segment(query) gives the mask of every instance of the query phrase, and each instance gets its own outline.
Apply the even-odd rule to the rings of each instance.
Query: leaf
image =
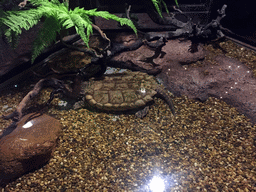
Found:
[[[152,2],[154,5],[158,13],[162,18],[163,16],[162,15],[162,11],[160,9],[160,1],[158,0],[152,0]]]
[[[25,11],[8,11],[5,13],[5,17],[0,18],[0,25],[4,25],[8,27],[9,28],[5,29],[5,34],[7,38],[12,45],[15,45],[11,41],[18,38],[19,37],[13,37],[20,35],[22,32],[21,28],[28,30],[39,22],[41,16],[39,12],[37,12],[34,10],[27,10]]]
[[[163,4],[167,13],[169,14],[169,11],[165,2],[163,1],[165,0],[151,0],[155,7],[158,13],[161,17],[163,17],[162,14],[161,2]],[[176,5],[179,7],[178,2],[177,0],[174,0]]]
[[[40,30],[37,37],[34,42],[33,44],[33,48],[32,63],[33,63],[35,59],[44,49],[50,45],[55,41],[56,41],[56,33],[59,33],[61,29],[61,28],[57,19],[56,18],[56,17],[57,16],[47,17],[43,24],[43,26]]]
[[[117,21],[122,25],[126,25],[133,29],[133,30],[137,35],[137,30],[135,26],[132,21],[127,18],[121,18],[113,14],[111,14],[107,11],[95,11],[98,9],[92,9],[90,10],[83,10],[83,13],[90,16],[94,16],[101,17],[108,20],[109,19],[111,19]]]
[[[56,39],[56,35],[64,30],[75,27],[76,31],[81,37],[85,43],[88,47],[89,37],[93,31],[92,22],[90,17],[94,16],[101,17],[107,19],[112,19],[118,21],[122,25],[126,25],[132,28],[135,33],[137,33],[136,28],[132,21],[126,18],[120,18],[106,11],[97,11],[97,9],[85,10],[82,8],[77,7],[73,10],[68,10],[68,0],[64,0],[64,3],[60,3],[59,0],[29,0],[30,4],[36,7],[28,10],[10,11],[4,13],[4,17],[0,17],[0,22],[1,30],[3,30],[8,40],[11,44],[15,46],[17,42],[18,36],[22,33],[22,29],[28,30],[38,23],[43,17],[45,20],[41,29],[39,32],[37,37],[34,42],[32,56],[32,64],[36,57],[47,47],[53,43]]]
[[[79,14],[74,13],[70,15],[71,19],[75,26],[75,28],[77,32],[81,37],[87,46],[88,48],[89,46],[88,44],[89,40],[89,36],[92,32],[92,28],[91,21],[89,19],[87,20],[81,17]],[[87,28],[87,33],[85,33],[85,29]]]

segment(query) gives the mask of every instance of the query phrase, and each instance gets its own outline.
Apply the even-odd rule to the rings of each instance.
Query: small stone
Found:
[[[32,113],[24,116],[17,124],[17,126],[14,131],[0,139],[0,185],[4,185],[14,179],[21,176],[27,172],[40,167],[46,163],[51,158],[54,147],[55,148],[57,139],[61,130],[61,125],[58,120],[54,119],[54,118],[44,114],[42,115],[38,113]]]
[[[67,101],[62,101],[62,100],[58,102],[59,107],[60,106],[62,106],[66,107],[68,103]]]
[[[10,107],[8,105],[4,105],[2,108],[3,111],[7,109],[8,108]]]

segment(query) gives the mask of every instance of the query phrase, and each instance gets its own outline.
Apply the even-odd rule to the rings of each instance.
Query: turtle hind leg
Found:
[[[147,106],[142,109],[136,112],[135,115],[137,118],[144,118],[147,114],[149,110],[149,106]]]
[[[166,90],[160,86],[156,86],[158,87],[154,90],[157,92],[157,96],[163,99],[167,103],[171,110],[174,116],[176,115],[174,106],[171,98]]]

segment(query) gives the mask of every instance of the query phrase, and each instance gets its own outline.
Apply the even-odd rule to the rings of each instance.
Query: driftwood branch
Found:
[[[33,90],[28,93],[22,100],[15,111],[9,115],[2,117],[5,119],[11,119],[14,121],[19,121],[23,114],[22,112],[25,107],[30,100],[40,93],[41,89],[45,87],[51,87],[54,89],[47,103],[48,104],[51,102],[55,94],[60,92],[69,97],[77,97],[79,94],[81,81],[80,76],[84,76],[86,80],[87,79],[93,76],[99,76],[103,74],[106,69],[106,65],[113,67],[124,68],[132,70],[136,70],[145,72],[154,75],[161,72],[161,68],[157,66],[152,70],[147,70],[140,67],[131,62],[121,62],[112,60],[113,56],[118,53],[126,51],[135,50],[144,45],[148,46],[155,49],[155,57],[161,52],[161,48],[165,45],[166,39],[181,36],[187,36],[190,38],[199,39],[206,39],[212,37],[223,37],[224,35],[221,31],[221,27],[220,23],[221,19],[225,17],[225,10],[227,6],[223,5],[222,9],[217,11],[219,14],[215,20],[213,20],[208,24],[204,26],[200,26],[191,22],[191,20],[185,23],[177,20],[173,16],[165,18],[160,17],[157,12],[152,11],[150,15],[154,20],[161,24],[168,24],[172,25],[176,27],[176,31],[172,31],[165,34],[149,33],[143,33],[145,38],[137,39],[133,44],[127,45],[119,43],[115,43],[111,42],[109,38],[103,33],[99,27],[93,24],[93,28],[98,31],[103,39],[109,43],[105,48],[100,55],[94,50],[84,49],[70,45],[66,43],[61,39],[61,43],[65,45],[66,47],[90,54],[92,56],[91,63],[85,67],[79,70],[78,75],[73,84],[74,86],[71,91],[63,82],[55,78],[46,78],[42,79],[34,86]],[[19,6],[25,6],[28,0],[24,0]],[[130,10],[130,6],[127,11],[128,17]],[[157,42],[152,43],[153,40],[157,40]],[[146,0],[147,4],[149,2]]]
[[[24,8],[26,5],[28,0],[24,0],[23,2],[20,2],[18,6],[21,8]]]
[[[76,46],[70,45],[64,42],[61,36],[60,39],[60,40],[62,44],[68,48],[82,52],[83,52],[92,56],[93,57],[101,58],[104,56],[102,55],[98,55],[96,51],[92,49],[91,50],[87,49],[84,49]]]
[[[190,21],[187,24],[187,25],[182,28],[176,30],[176,31],[168,33],[168,38],[170,38],[182,36],[195,37],[199,39],[206,39],[210,40],[216,38],[220,38],[224,36],[224,35],[221,30],[221,26],[220,21],[226,16],[225,14],[225,10],[227,7],[228,6],[224,4],[221,9],[222,10],[218,10],[218,14],[219,14],[216,19],[212,20],[211,22],[204,26],[201,26],[197,24],[195,24]]]
[[[26,106],[29,101],[39,94],[43,87],[51,87],[57,90],[57,89],[61,89],[64,94],[69,96],[72,97],[73,93],[65,86],[63,82],[57,79],[53,78],[45,78],[47,79],[42,79],[38,82],[36,83],[34,87],[22,100],[14,112],[6,116],[2,116],[3,119],[11,119],[14,121],[19,121],[23,115],[22,111]]]

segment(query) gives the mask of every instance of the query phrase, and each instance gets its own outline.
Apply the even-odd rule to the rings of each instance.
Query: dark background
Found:
[[[220,9],[225,3],[227,6],[226,13],[226,17],[223,19],[221,21],[222,26],[230,30],[236,34],[234,35],[229,35],[237,39],[245,42],[254,46],[256,46],[256,9],[255,2],[250,0],[189,0],[178,0],[179,5],[181,5],[181,10],[185,12],[192,12],[205,13],[203,20],[207,19],[209,21],[216,18],[217,14],[217,10]],[[123,12],[124,8],[124,3],[126,2],[133,5],[132,10],[136,12],[145,12],[146,7],[144,5],[143,0],[137,1],[139,0],[89,0],[91,1],[76,0],[86,7],[98,7],[99,10],[108,10],[111,12]],[[175,5],[174,0],[165,0],[166,4],[167,4],[170,11],[172,11],[172,6]]]
[[[256,47],[256,8],[254,1],[244,0],[243,1],[239,0],[178,0],[181,10],[190,14],[195,12],[199,13],[200,17],[202,16],[202,20],[209,22],[217,17],[217,9],[221,8],[223,4],[227,4],[226,17],[221,20],[222,26],[230,30],[236,34],[231,37],[247,43]],[[3,35],[0,39],[0,83],[15,75],[15,71],[18,73],[22,70],[11,70],[8,76],[4,75],[11,65],[13,67],[19,66],[21,62],[26,61],[30,59],[30,51],[34,36],[36,35],[38,27],[34,27],[29,31],[25,31],[21,36],[21,40],[18,48],[14,50],[8,46],[4,40]],[[86,10],[89,9],[98,7],[98,10],[107,10],[113,13],[115,12],[124,13],[124,3],[127,2],[132,5],[133,12],[146,12],[146,7],[143,3],[144,0],[105,0],[69,0],[73,7],[80,5],[80,7],[84,6]],[[18,5],[21,0],[0,0],[0,18],[3,11],[14,9],[18,10]],[[175,5],[174,0],[165,0],[168,6],[170,11],[173,11],[172,6]],[[25,69],[25,67],[21,66],[21,69]],[[30,62],[27,66],[31,66]]]
[[[255,35],[256,27],[256,9],[255,2],[250,0],[188,0],[178,0],[179,5],[181,5],[181,9],[185,11],[204,11],[209,13],[208,18],[206,19],[210,20],[216,18],[216,11],[221,8],[223,4],[227,4],[226,17],[222,19],[221,24],[225,27],[229,29],[238,35],[243,37],[245,40],[249,41],[255,45],[256,43],[256,33]],[[79,5],[83,6],[87,9],[98,7],[99,10],[108,10],[112,12],[119,12],[123,13],[124,9],[124,3],[126,2],[133,5],[132,8],[134,11],[141,12],[145,11],[144,0],[117,0],[119,1],[113,0],[70,0],[70,5],[74,7]],[[18,3],[22,0],[0,0],[0,10],[10,10],[15,7],[16,11]],[[174,0],[164,0],[168,6],[170,11],[172,11],[171,7],[175,4]],[[190,8],[189,10],[186,10],[186,6]],[[191,9],[191,7],[195,7],[195,9]],[[183,5],[186,5],[185,8]]]
[[[211,19],[212,17],[213,19],[216,14],[216,10],[223,4],[227,4],[226,15],[226,16],[221,22],[222,26],[227,28],[231,30],[238,35],[240,35],[236,38],[241,40],[241,38],[248,43],[252,44],[252,45],[256,46],[256,10],[255,1],[243,0],[214,0],[212,5],[211,14]]]

